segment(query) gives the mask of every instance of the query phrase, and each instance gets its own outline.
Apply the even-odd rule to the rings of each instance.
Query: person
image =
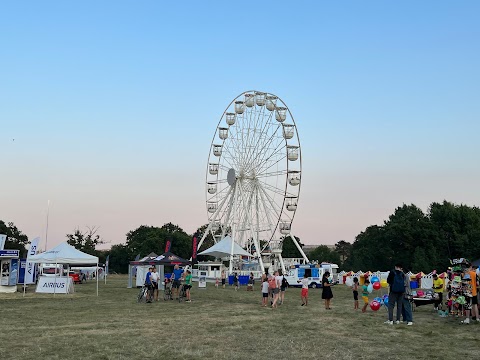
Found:
[[[219,278],[217,277],[215,281],[215,287],[218,288],[219,286]]]
[[[176,297],[178,300],[180,284],[183,273],[183,270],[179,268],[179,265],[175,265],[172,275],[173,279],[173,290],[174,294],[176,291]]]
[[[322,299],[324,299],[325,303],[325,309],[330,310],[331,310],[330,304],[332,297],[333,299],[333,294],[331,288],[332,285],[329,279],[330,273],[329,271],[325,272],[322,278]]]
[[[262,306],[267,307],[268,303],[269,286],[267,277],[263,277],[262,288]]]
[[[369,295],[368,286],[370,283],[369,279],[365,279],[364,285],[362,287],[362,299],[364,303],[364,305],[362,309],[362,312],[365,313],[367,309],[369,303],[369,299],[368,297]]]
[[[468,271],[471,279],[471,283],[472,305],[472,309],[471,311],[472,319],[478,321],[476,322],[480,322],[478,304],[478,292],[477,285],[479,281],[478,280],[478,276],[476,270],[477,270],[475,266],[471,265],[470,266]]]
[[[282,277],[280,289],[280,304],[283,304],[284,302],[285,293],[288,286],[288,282],[285,277],[283,273],[281,277]]]
[[[281,278],[278,271],[275,271],[273,278],[273,280],[271,283],[272,287],[273,299],[272,308],[277,308],[277,304],[279,297],[281,282]]]
[[[225,288],[226,284],[226,271],[224,270],[222,270],[221,274],[221,278],[222,288]]]
[[[160,276],[156,271],[156,267],[152,267],[151,277],[152,283],[153,295],[153,299],[154,301],[158,301],[158,284],[160,277]]]
[[[358,292],[359,286],[359,282],[357,277],[356,276],[353,280],[353,284],[351,287],[353,291],[354,305],[354,310],[355,310],[359,309]]]
[[[389,274],[387,278],[387,282],[389,285],[388,315],[388,319],[385,323],[390,325],[394,325],[393,318],[393,310],[397,305],[396,324],[400,324],[400,319],[402,311],[403,299],[405,291],[405,276],[402,270],[403,268],[401,264],[397,263],[394,268]]]
[[[255,281],[253,272],[251,272],[249,276],[249,285],[251,286],[251,290],[254,291],[254,285]]]
[[[433,288],[438,297],[435,302],[434,305],[434,310],[439,310],[439,305],[441,309],[442,307],[443,309],[443,293],[444,285],[443,281],[437,274],[433,274]]]
[[[462,283],[462,287],[463,293],[465,297],[465,306],[464,304],[466,318],[460,323],[465,324],[470,324],[470,315],[472,315],[472,320],[480,322],[478,315],[478,305],[477,288],[476,273],[470,264],[470,267],[466,269],[463,275]]]
[[[302,302],[301,306],[307,306],[308,304],[308,276],[305,272],[303,279],[300,281],[299,279],[298,282],[301,282],[302,287],[301,292],[301,296]]]
[[[192,275],[189,269],[186,271],[186,275],[184,279],[184,286],[186,297],[186,302],[191,302],[190,291],[192,287]]]
[[[234,273],[233,284],[235,288],[235,291],[237,291],[239,286],[238,280],[239,281],[237,273],[236,272]]]
[[[148,292],[147,290],[146,297],[146,302],[151,304],[153,295],[152,278],[151,276],[152,272],[152,267],[149,267],[146,275],[145,282],[145,286],[147,286]]]
[[[411,300],[413,299],[413,296],[410,284],[410,279],[409,277],[405,275],[405,281],[404,283],[405,287],[405,291],[404,296],[402,300],[403,301],[402,306],[402,317],[404,324],[405,322],[409,326],[413,325],[413,317]],[[404,274],[409,272],[408,271],[404,271]]]

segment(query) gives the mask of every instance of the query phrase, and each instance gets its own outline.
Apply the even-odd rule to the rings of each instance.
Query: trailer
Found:
[[[308,281],[308,286],[312,288],[318,288],[322,286],[322,278],[325,272],[330,272],[330,277],[331,281],[335,282],[338,265],[334,264],[326,263],[320,264],[297,264],[292,266],[287,272],[285,278],[288,283],[289,287],[301,287],[301,281],[306,273]]]

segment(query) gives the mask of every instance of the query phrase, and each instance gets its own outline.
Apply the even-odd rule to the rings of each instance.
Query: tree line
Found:
[[[331,249],[325,245],[318,246],[307,255],[313,261],[338,263],[343,270],[383,271],[391,269],[395,262],[401,262],[405,268],[415,272],[421,271],[429,272],[435,269],[440,271],[449,266],[449,260],[453,258],[465,257],[471,260],[480,259],[480,208],[458,205],[445,201],[441,203],[433,202],[425,213],[414,204],[397,207],[392,215],[381,225],[371,225],[355,237],[353,244],[343,240],[336,243],[335,248]],[[66,234],[67,242],[82,251],[99,257],[99,262],[104,262],[109,254],[110,270],[125,274],[128,270],[128,263],[138,255],[142,257],[154,252],[159,255],[164,252],[167,240],[171,240],[171,251],[184,258],[190,258],[192,253],[192,235],[187,233],[179,226],[169,222],[160,227],[142,225],[126,234],[126,243],[116,244],[107,250],[97,250],[96,246],[105,243],[98,233],[98,228],[87,228],[86,232],[78,229],[71,234]],[[19,249],[22,256],[26,256],[26,247],[29,238],[12,223],[6,223],[0,220],[0,233],[8,236],[5,249]],[[287,258],[301,258],[300,253],[288,235],[283,242],[282,257]],[[214,240],[210,233],[206,238],[199,252],[213,245]],[[203,224],[196,232],[203,234],[208,226]],[[300,239],[296,238],[302,247]]]

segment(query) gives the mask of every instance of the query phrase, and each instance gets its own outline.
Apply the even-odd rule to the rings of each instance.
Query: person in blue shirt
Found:
[[[147,286],[148,290],[146,296],[146,301],[147,303],[151,303],[152,302],[153,294],[153,287],[151,275],[152,273],[152,267],[149,267],[148,271],[146,275],[145,282],[145,286]]]
[[[179,289],[181,282],[181,281],[183,274],[183,269],[180,269],[178,265],[175,265],[172,275],[173,281],[173,292],[176,292],[177,299],[179,294]]]

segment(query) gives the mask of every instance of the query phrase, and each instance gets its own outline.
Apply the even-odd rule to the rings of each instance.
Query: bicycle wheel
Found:
[[[138,303],[146,301],[146,293],[147,289],[145,288],[141,288],[139,293],[137,297],[137,301]]]

